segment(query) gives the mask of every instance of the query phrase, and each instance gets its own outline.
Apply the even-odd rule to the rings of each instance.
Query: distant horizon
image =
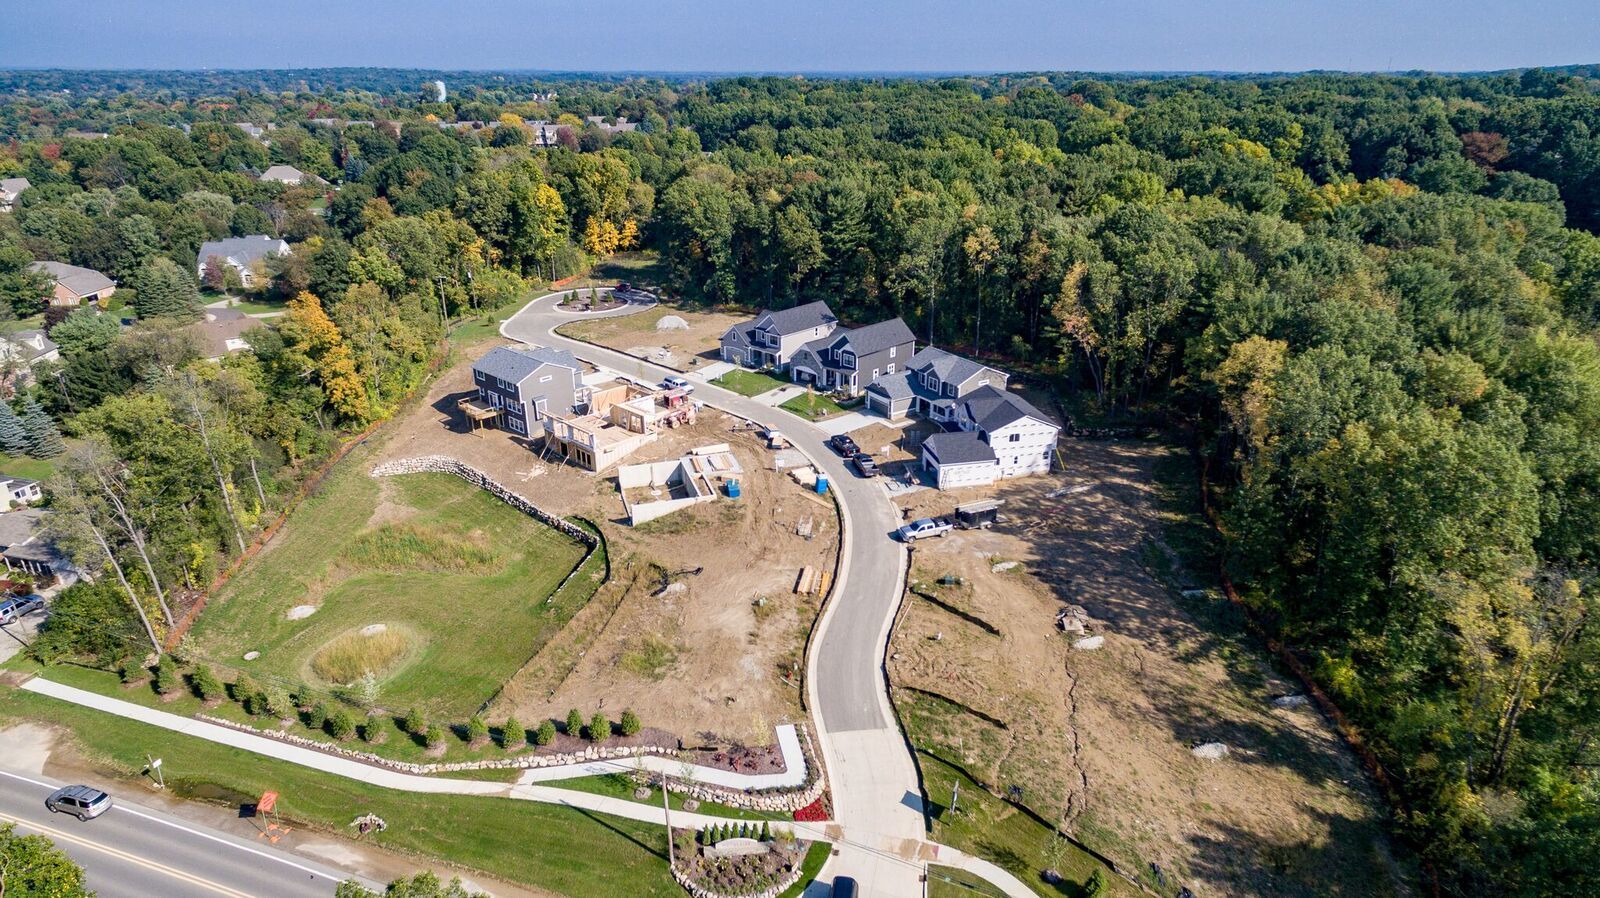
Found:
[[[435,73],[532,75],[569,78],[597,75],[612,77],[827,77],[831,78],[898,77],[915,78],[1071,75],[1133,77],[1260,77],[1322,75],[1388,75],[1487,76],[1531,70],[1556,71],[1600,66],[1600,57],[1594,61],[1517,65],[1488,69],[1349,69],[1327,68],[1289,69],[1089,69],[1067,68],[1014,70],[1004,69],[913,69],[891,70],[857,69],[743,69],[712,70],[690,69],[614,69],[598,68],[552,69],[508,67],[451,67],[400,65],[304,65],[288,67],[248,66],[138,66],[0,65],[0,72],[155,73],[212,73],[349,71],[381,71]]]
[[[1168,74],[1436,73],[1474,73],[1556,65],[1559,59],[1600,59],[1600,21],[1590,0],[1541,0],[1516,8],[1489,0],[1217,0],[1201,4],[1179,0],[991,0],[980,7],[964,0],[810,0],[803,4],[737,0],[592,0],[580,6],[546,0],[479,0],[457,7],[431,0],[279,0],[269,9],[237,0],[163,0],[156,4],[115,0],[54,0],[15,6],[7,15],[6,63],[16,68],[131,71],[289,70],[330,67],[502,72],[713,74],[986,74],[1047,71]]]

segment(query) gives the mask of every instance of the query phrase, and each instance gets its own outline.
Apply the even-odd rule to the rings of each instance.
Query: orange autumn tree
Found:
[[[318,297],[310,292],[303,291],[288,301],[285,319],[280,329],[290,350],[305,357],[310,370],[322,388],[328,402],[343,420],[352,424],[362,424],[371,419],[371,408],[368,396],[357,369],[352,352],[336,324],[326,314]]]

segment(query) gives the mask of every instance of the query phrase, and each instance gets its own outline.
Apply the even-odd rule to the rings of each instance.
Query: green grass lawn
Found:
[[[26,457],[0,458],[0,472],[10,476],[42,481],[52,476],[56,471],[58,459],[38,459]]]
[[[712,380],[713,384],[748,397],[768,392],[779,387],[786,386],[787,382],[763,373],[736,368]]]
[[[596,584],[593,577],[575,577],[569,588],[547,599],[583,556],[584,547],[450,475],[423,474],[377,479],[366,476],[372,453],[357,450],[297,510],[273,545],[221,590],[189,635],[195,649],[207,660],[269,680],[328,689],[341,685],[318,675],[318,667],[327,672],[328,647],[342,639],[360,645],[362,628],[378,623],[403,636],[401,652],[380,671],[380,706],[401,713],[414,705],[439,722],[464,722],[588,601]],[[298,605],[318,605],[318,611],[302,620],[288,620],[285,612]],[[251,650],[262,653],[254,662],[241,660]]]
[[[249,315],[283,312],[288,308],[285,303],[275,302],[245,298],[237,298],[227,307]]]
[[[499,327],[507,319],[522,309],[533,296],[531,294],[501,308],[486,311],[470,317],[461,318],[452,327],[449,333],[449,339],[452,345],[459,347],[469,347],[499,336]]]
[[[930,865],[928,872],[929,876],[927,894],[928,898],[1005,898],[1005,893],[997,887],[974,875],[955,868],[936,865]]]
[[[809,419],[819,419],[842,413],[846,410],[828,396],[817,393],[808,393],[795,396],[783,403],[778,407]]]
[[[954,767],[919,751],[916,759],[924,775],[925,788],[934,811],[933,840],[990,860],[1007,870],[1039,894],[1052,897],[1083,895],[1082,887],[1097,869],[1105,869],[1095,858],[1067,842],[1056,846],[1053,833],[1029,816],[989,793]],[[1140,891],[1106,869],[1107,896],[1138,896]],[[1067,880],[1061,888],[1044,883],[1039,874],[1052,864]],[[943,895],[976,894],[949,883],[945,885],[958,891],[929,892]],[[960,789],[955,811],[948,810],[954,788],[959,781]],[[1057,858],[1050,857],[1053,850],[1060,852]]]
[[[621,252],[598,263],[585,275],[578,278],[566,289],[578,289],[593,286],[614,286],[619,282],[627,282],[636,285],[659,285],[668,281],[668,272],[656,253],[647,251]]]
[[[831,854],[833,845],[823,842],[813,842],[807,852],[801,866],[801,876],[795,884],[780,894],[779,898],[800,898],[805,892],[807,887],[816,877]]]
[[[643,823],[537,803],[490,797],[423,794],[382,789],[14,689],[0,689],[0,718],[10,722],[26,720],[70,730],[79,748],[103,775],[127,777],[126,794],[133,800],[142,786],[135,782],[148,754],[163,757],[166,783],[174,795],[236,805],[251,803],[265,790],[280,791],[279,808],[285,819],[302,828],[350,836],[349,821],[370,811],[385,819],[389,829],[366,838],[385,848],[448,861],[495,877],[577,898],[670,898],[683,894],[666,869],[666,830]]]

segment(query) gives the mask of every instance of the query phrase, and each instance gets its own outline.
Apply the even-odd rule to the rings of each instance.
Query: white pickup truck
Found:
[[[953,524],[946,518],[925,518],[913,521],[899,528],[897,533],[901,541],[909,543],[918,539],[936,536],[947,536],[953,528]]]

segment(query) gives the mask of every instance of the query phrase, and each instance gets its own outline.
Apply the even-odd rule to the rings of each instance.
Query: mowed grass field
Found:
[[[341,464],[317,492],[302,504],[267,551],[224,588],[199,619],[190,637],[198,654],[215,664],[286,684],[304,683],[325,690],[346,685],[370,665],[380,682],[379,706],[400,711],[416,705],[432,717],[464,721],[573,616],[593,590],[570,588],[551,595],[584,556],[584,547],[451,475],[419,474],[376,479],[369,477],[370,454],[359,451]],[[291,621],[289,611],[304,604],[317,606],[309,616]],[[253,662],[242,659],[250,650],[262,653]]]

